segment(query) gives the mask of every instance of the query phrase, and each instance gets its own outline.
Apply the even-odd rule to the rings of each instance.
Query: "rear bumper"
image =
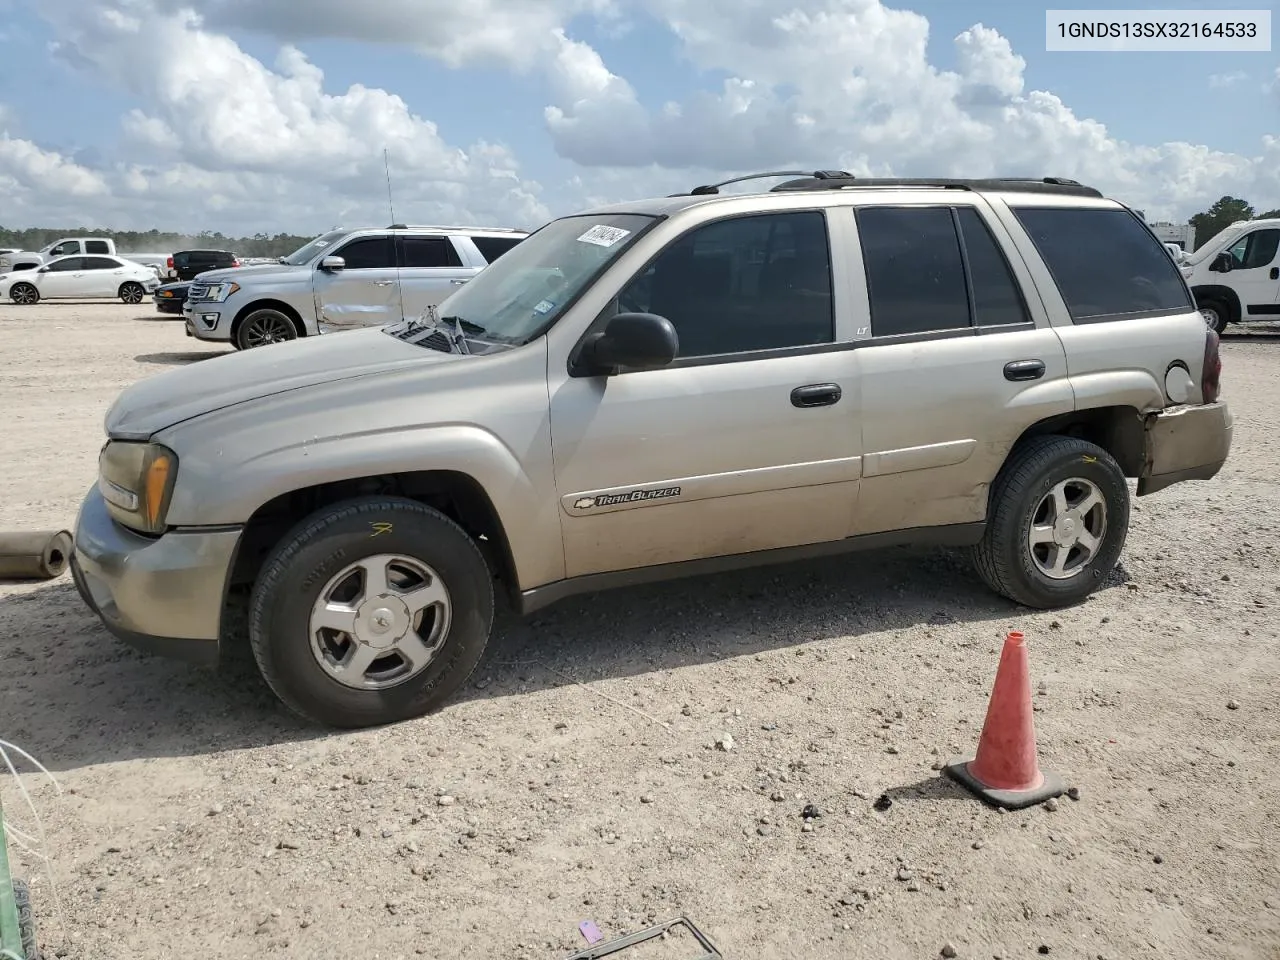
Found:
[[[140,537],[114,523],[96,486],[86,495],[75,524],[75,548],[71,561],[72,575],[81,597],[114,636],[141,650],[205,665],[217,663],[224,591],[241,533],[239,528],[171,531],[156,539]]]
[[[1219,472],[1228,457],[1233,433],[1233,418],[1224,400],[1209,404],[1171,408],[1149,418],[1146,429],[1145,467],[1137,483],[1137,495],[1142,496],[1151,494],[1182,481],[1211,479]]]

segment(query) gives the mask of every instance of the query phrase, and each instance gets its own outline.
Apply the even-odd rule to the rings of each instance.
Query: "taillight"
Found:
[[[241,266],[241,263],[238,258],[233,258],[231,265],[233,268],[237,268]]]
[[[1222,366],[1219,347],[1221,342],[1218,334],[1213,328],[1206,328],[1206,338],[1201,386],[1203,402],[1208,403],[1216,402],[1220,394],[1220,378]]]
[[[171,270],[174,268],[174,259],[171,255],[167,259],[166,264],[167,268]]]

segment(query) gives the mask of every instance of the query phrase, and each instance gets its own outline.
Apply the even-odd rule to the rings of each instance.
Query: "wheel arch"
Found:
[[[228,590],[253,584],[267,555],[299,520],[319,510],[337,503],[363,497],[392,496],[403,497],[436,509],[455,522],[474,540],[509,598],[516,600],[520,591],[511,546],[497,509],[485,489],[474,477],[457,470],[425,470],[392,473],[327,482],[301,487],[276,496],[256,509],[246,524],[228,582]]]
[[[1201,284],[1193,286],[1192,293],[1198,306],[1202,300],[1212,299],[1224,302],[1228,309],[1228,321],[1232,323],[1239,323],[1242,318],[1242,310],[1238,293],[1231,287],[1218,284]]]

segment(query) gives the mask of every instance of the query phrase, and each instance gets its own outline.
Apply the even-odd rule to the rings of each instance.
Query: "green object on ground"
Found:
[[[27,960],[23,944],[8,857],[7,842],[4,829],[3,806],[0,802],[0,951]]]

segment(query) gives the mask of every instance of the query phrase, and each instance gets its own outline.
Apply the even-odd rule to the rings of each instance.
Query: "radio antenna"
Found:
[[[400,270],[400,264],[403,257],[403,245],[402,238],[395,234],[391,234],[393,256],[395,260],[396,286],[399,300],[401,321],[406,321],[403,288]],[[384,168],[386,175],[389,208],[392,227],[397,223],[394,212],[391,179],[389,167],[389,155],[387,149],[384,145]]]

